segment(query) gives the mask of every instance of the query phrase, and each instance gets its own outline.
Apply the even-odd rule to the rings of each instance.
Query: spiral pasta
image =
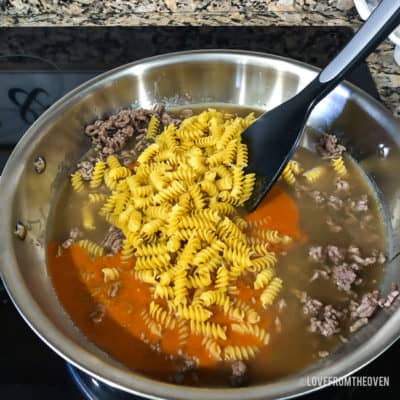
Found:
[[[160,122],[158,118],[154,115],[152,115],[149,122],[147,129],[146,136],[148,138],[154,138],[157,136],[160,124]]]
[[[221,356],[222,350],[218,343],[212,338],[208,337],[204,337],[203,341],[202,339],[202,344],[205,348],[211,357],[213,358],[217,361],[221,360]]]
[[[211,337],[217,339],[226,340],[227,338],[226,333],[227,327],[220,324],[215,323],[211,322],[201,322],[194,320],[190,320],[190,331],[195,334],[200,334],[207,337]]]
[[[262,304],[264,308],[266,308],[271,305],[272,305],[279,293],[282,287],[282,280],[279,278],[275,277],[264,290],[261,295],[260,298],[261,304]]]
[[[117,279],[128,261],[132,260],[133,269],[130,274],[136,279],[150,286],[151,299],[148,306],[141,314],[147,329],[143,334],[150,343],[152,337],[161,338],[164,329],[175,330],[180,348],[190,346],[190,335],[198,335],[205,350],[213,360],[240,360],[254,357],[259,347],[266,344],[268,335],[259,325],[260,315],[257,310],[239,299],[241,276],[250,291],[254,289],[258,308],[270,306],[281,288],[275,277],[276,254],[269,248],[284,244],[285,236],[276,231],[263,229],[263,224],[255,226],[242,217],[239,209],[252,195],[256,175],[244,173],[248,162],[247,146],[242,141],[241,133],[254,119],[254,115],[243,118],[218,112],[211,109],[182,121],[181,126],[168,125],[159,133],[160,121],[153,115],[145,135],[154,140],[139,156],[134,166],[124,167],[115,155],[96,163],[90,186],[94,190],[105,184],[104,190],[110,190],[110,194],[89,193],[89,204],[100,203],[99,214],[121,231],[125,237],[119,256],[123,264],[120,271],[114,267],[103,268],[104,281],[111,282]],[[250,335],[254,346],[240,346],[229,342],[230,336]],[[102,249],[91,242],[83,241],[91,255],[102,255]],[[294,175],[301,174],[302,168],[294,163],[289,163]],[[84,190],[77,183],[78,190]]]
[[[269,340],[269,334],[262,328],[255,324],[248,324],[246,323],[236,324],[235,323],[231,325],[232,331],[244,334],[249,334],[254,336],[258,338],[264,345],[268,344]]]
[[[92,189],[100,187],[103,181],[104,174],[107,166],[105,162],[101,161],[98,161],[95,165],[90,183],[89,185]]]
[[[342,156],[338,157],[331,160],[331,164],[337,175],[343,178],[347,176],[348,174],[347,168],[346,167]]]
[[[296,181],[295,175],[291,166],[290,163],[288,163],[282,172],[282,177],[288,185],[293,185],[297,182]]]
[[[113,281],[119,278],[120,274],[117,268],[113,267],[114,268],[102,268],[103,278],[104,282],[106,283],[110,281]]]
[[[325,168],[322,166],[317,166],[303,173],[303,177],[305,178],[308,183],[313,184],[319,180],[325,173]]]
[[[101,256],[104,254],[104,250],[103,247],[100,246],[94,242],[87,239],[85,239],[77,242],[78,246],[87,250],[90,255],[97,257],[97,256]]]
[[[150,304],[149,309],[149,313],[151,317],[152,318],[163,326],[167,328],[168,329],[174,329],[175,327],[176,321],[174,317],[168,313],[168,311],[164,309],[158,304],[153,301]]]
[[[243,360],[247,360],[254,357],[257,353],[259,350],[259,346],[226,346],[224,350],[224,358],[226,361]]]
[[[84,189],[84,183],[82,175],[80,172],[76,172],[71,175],[71,184],[74,191],[78,193],[82,192]]]

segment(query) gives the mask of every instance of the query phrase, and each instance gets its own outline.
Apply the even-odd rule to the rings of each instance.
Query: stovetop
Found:
[[[281,55],[322,67],[346,44],[353,34],[349,27],[185,27],[119,27],[97,28],[86,27],[44,28],[10,28],[0,30],[0,172],[18,140],[39,115],[64,94],[75,87],[100,73],[126,63],[154,55],[177,51],[196,49],[233,49],[250,50]],[[80,400],[86,398],[78,389],[64,361],[39,340],[18,314],[0,282],[0,399]],[[363,387],[331,387],[303,397],[304,400],[321,398],[342,400],[349,399],[358,400],[378,393],[386,398],[398,398],[400,394],[400,385],[391,366],[400,356],[400,343],[397,343],[371,364],[358,372],[358,376],[389,376],[390,387],[379,388]],[[379,99],[373,80],[366,64],[362,64],[348,79]]]

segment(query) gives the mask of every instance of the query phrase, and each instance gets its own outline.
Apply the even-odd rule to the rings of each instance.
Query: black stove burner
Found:
[[[250,50],[281,55],[322,67],[346,44],[353,34],[349,27],[175,27],[99,28],[74,28],[10,28],[0,30],[0,172],[17,141],[38,116],[63,95],[81,83],[103,72],[120,65],[147,57],[170,52],[195,49],[235,49]],[[89,399],[94,400],[115,400],[133,398],[104,385],[70,366],[66,367],[66,363],[38,339],[18,315],[0,282],[0,399],[59,400]],[[390,366],[398,358],[400,344],[396,344],[380,358],[361,371],[358,375],[381,376],[390,376],[391,388],[379,388],[379,393],[387,398],[398,397],[399,391],[398,383]],[[373,388],[345,388],[331,387],[304,397],[304,399],[364,399],[367,394],[375,395]],[[374,83],[366,64],[362,64],[348,79],[379,99]]]

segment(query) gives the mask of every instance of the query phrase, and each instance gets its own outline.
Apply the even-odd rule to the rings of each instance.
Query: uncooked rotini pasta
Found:
[[[271,280],[274,276],[275,275],[275,271],[271,268],[266,268],[257,274],[256,277],[254,284],[254,289],[258,290],[264,288]]]
[[[90,188],[94,189],[100,187],[103,181],[104,174],[106,169],[106,163],[102,161],[98,161],[95,165],[90,183]]]
[[[226,333],[227,327],[220,324],[209,322],[201,322],[193,320],[190,320],[190,329],[192,333],[196,334],[200,334],[207,337],[211,337],[215,339],[219,339],[226,340],[227,338]]]
[[[228,361],[239,360],[247,360],[254,357],[257,353],[259,350],[259,346],[226,346],[224,349],[224,359]]]
[[[210,356],[216,360],[217,361],[221,360],[221,355],[222,351],[220,346],[219,345],[213,338],[209,337],[204,337],[203,341],[202,339],[202,344],[208,352]]]
[[[87,239],[85,239],[77,242],[78,246],[79,246],[87,250],[90,255],[95,256],[101,256],[104,254],[104,250],[103,247],[100,246],[94,242]]]
[[[282,173],[282,176],[285,181],[288,185],[293,185],[297,182],[296,181],[295,175],[291,166],[289,162],[285,167]]]
[[[262,304],[264,308],[266,308],[271,305],[272,305],[279,293],[282,287],[282,281],[279,277],[275,277],[264,290],[261,295],[260,298],[261,304]]]
[[[331,164],[333,168],[338,175],[339,176],[343,178],[347,176],[348,174],[347,168],[346,167],[342,156],[341,156],[331,160]]]
[[[154,138],[157,136],[160,124],[160,122],[158,118],[154,115],[153,115],[150,120],[147,128],[146,137],[150,138]]]
[[[169,314],[167,310],[163,309],[160,305],[152,301],[150,304],[149,309],[149,313],[151,318],[152,318],[163,326],[164,326],[168,329],[173,329],[175,328],[176,320],[173,316]]]
[[[108,268],[102,268],[103,278],[104,282],[106,283],[110,281],[114,281],[114,280],[118,279],[120,274],[117,268],[114,267],[110,268],[106,267]]]
[[[71,175],[71,184],[75,192],[76,191],[78,193],[82,192],[84,189],[84,183],[82,175],[79,171],[77,171]]]
[[[262,328],[255,324],[253,324],[243,323],[239,324],[234,323],[231,325],[232,331],[244,334],[249,334],[254,336],[258,338],[264,345],[268,344],[270,335]]]
[[[84,228],[85,229],[90,231],[96,229],[95,224],[95,222],[93,212],[91,208],[88,204],[84,204],[82,208],[82,224]]]
[[[103,202],[107,199],[107,195],[99,193],[89,193],[88,197],[89,201],[89,203],[93,204],[100,203],[105,203]]]
[[[316,182],[324,175],[325,171],[325,167],[321,166],[317,166],[307,171],[302,174],[308,183],[314,184]]]
[[[233,116],[226,118],[223,114],[211,109],[196,116],[183,120],[180,126],[169,125],[159,134],[160,121],[153,115],[147,130],[147,137],[155,140],[139,156],[133,167],[122,166],[116,155],[109,156],[105,162],[100,161],[96,163],[90,187],[94,190],[104,184],[111,192],[105,199],[101,193],[90,193],[89,203],[100,203],[99,214],[121,231],[125,237],[119,256],[123,266],[134,259],[133,277],[151,286],[151,301],[147,311],[142,316],[150,332],[144,333],[148,341],[159,334],[162,327],[172,330],[177,326],[179,341],[183,347],[191,335],[204,336],[203,345],[213,359],[222,359],[223,350],[228,348],[227,357],[231,360],[254,356],[256,347],[244,347],[219,343],[228,340],[228,329],[231,324],[257,324],[260,318],[258,312],[248,305],[237,303],[240,290],[236,283],[244,277],[252,280],[251,290],[264,288],[274,276],[275,253],[268,249],[268,243],[282,244],[282,235],[264,229],[262,224],[253,232],[254,226],[243,219],[239,209],[251,195],[256,175],[244,173],[248,162],[247,147],[242,142],[241,133],[254,119],[253,115],[245,119]],[[102,269],[106,282],[117,279],[119,271],[111,266]],[[262,346],[266,341],[256,326],[252,331]],[[219,312],[228,321],[228,325],[212,320]],[[91,246],[90,253],[95,254],[99,249]],[[299,166],[292,165],[298,174]]]

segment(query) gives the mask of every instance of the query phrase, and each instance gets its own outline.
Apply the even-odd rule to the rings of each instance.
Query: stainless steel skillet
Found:
[[[14,303],[32,329],[53,349],[72,364],[111,385],[132,393],[139,393],[152,398],[195,399],[269,399],[295,396],[317,388],[306,385],[305,376],[343,377],[357,370],[383,352],[400,335],[400,319],[399,300],[388,310],[382,311],[348,343],[328,358],[313,365],[307,370],[273,383],[239,389],[201,389],[176,386],[152,380],[131,371],[107,355],[87,340],[72,323],[57,300],[47,272],[45,247],[48,224],[52,222],[51,207],[74,164],[87,149],[81,127],[97,118],[132,104],[148,107],[156,101],[164,100],[171,106],[189,103],[183,94],[189,92],[192,96],[191,104],[224,103],[264,109],[273,107],[296,93],[316,76],[317,70],[299,62],[257,53],[222,51],[201,51],[170,54],[145,60],[118,68],[94,79],[68,94],[49,109],[27,132],[14,151],[7,164],[0,182],[2,234],[0,245],[0,272]],[[349,84],[342,84],[313,111],[308,123],[317,131],[329,130],[345,132],[347,144],[354,158],[368,166],[367,171],[380,191],[388,216],[387,223],[392,232],[391,255],[399,252],[400,214],[399,185],[397,175],[400,165],[399,124],[380,104],[358,89]],[[400,281],[400,261],[396,258],[387,268],[382,290],[388,290],[392,281]],[[30,228],[23,242],[13,234],[16,221],[20,221]],[[47,169],[39,176],[32,165],[39,155],[47,160]],[[307,135],[303,144],[309,145]]]

